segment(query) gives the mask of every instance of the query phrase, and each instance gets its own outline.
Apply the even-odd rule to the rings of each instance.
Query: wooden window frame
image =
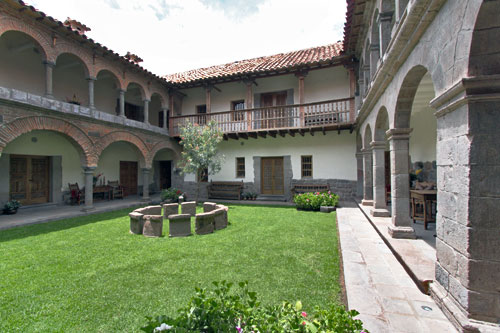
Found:
[[[301,158],[301,178],[313,178],[313,156],[311,155],[302,155]],[[309,158],[309,161],[305,160]]]
[[[236,178],[245,178],[246,174],[245,165],[245,157],[236,157],[236,169],[235,167],[236,174]]]

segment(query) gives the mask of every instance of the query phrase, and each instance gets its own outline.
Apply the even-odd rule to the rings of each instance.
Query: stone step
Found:
[[[261,201],[286,201],[286,200],[285,196],[281,195],[259,195],[256,199],[256,200]]]

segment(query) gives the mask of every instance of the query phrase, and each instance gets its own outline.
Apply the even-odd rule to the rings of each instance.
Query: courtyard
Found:
[[[137,331],[145,322],[145,315],[172,314],[192,296],[195,286],[207,287],[214,281],[249,282],[250,289],[256,291],[263,304],[277,304],[283,300],[302,301],[307,312],[317,305],[341,304],[340,267],[335,215],[298,211],[293,207],[277,207],[242,205],[229,205],[229,227],[210,235],[181,238],[169,238],[165,222],[164,237],[153,239],[129,234],[129,208],[111,212],[4,230],[0,234],[0,269],[1,281],[0,331],[49,332],[74,331],[88,332]]]

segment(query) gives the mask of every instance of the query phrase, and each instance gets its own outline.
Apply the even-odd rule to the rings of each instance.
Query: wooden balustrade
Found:
[[[216,122],[219,128],[224,134],[231,133],[254,132],[264,130],[279,130],[313,128],[318,127],[322,128],[345,124],[346,125],[353,124],[355,120],[354,109],[354,98],[347,98],[343,99],[333,100],[311,103],[268,107],[220,112],[214,113],[179,116],[171,117],[171,136],[180,136],[180,129],[188,123],[203,125],[212,120]]]

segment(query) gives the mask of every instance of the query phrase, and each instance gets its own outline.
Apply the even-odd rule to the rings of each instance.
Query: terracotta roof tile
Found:
[[[190,82],[214,79],[219,79],[225,77],[247,75],[254,73],[263,73],[304,66],[330,61],[341,54],[342,50],[342,42],[332,44],[273,55],[238,61],[230,63],[208,67],[176,73],[163,76],[169,82],[175,84],[181,84]]]

